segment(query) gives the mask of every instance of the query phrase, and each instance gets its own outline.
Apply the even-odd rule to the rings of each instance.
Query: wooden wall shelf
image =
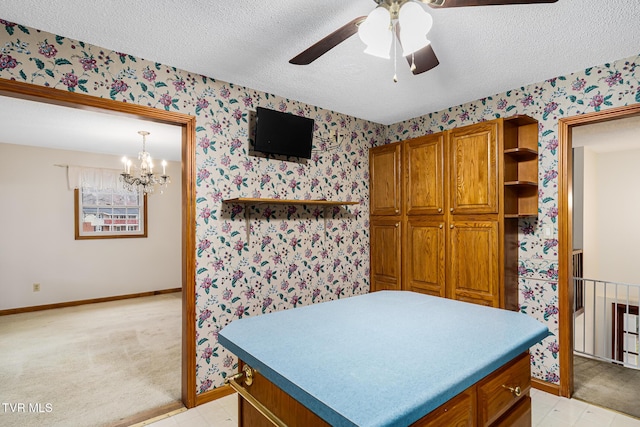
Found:
[[[516,159],[528,160],[537,158],[538,152],[535,150],[527,148],[512,148],[510,149],[504,149],[504,153],[513,157]]]
[[[267,204],[292,205],[310,205],[329,206],[352,205],[356,205],[360,202],[350,201],[336,201],[320,199],[284,199],[262,198],[234,198],[223,200],[223,203],[231,203],[248,205]]]
[[[504,218],[512,219],[523,218],[527,218],[535,215],[532,214],[534,213],[530,213],[526,212],[528,213],[516,214],[504,214]]]
[[[537,183],[532,181],[525,181],[519,180],[521,181],[512,181],[504,182],[504,185],[506,186],[521,187],[519,188],[533,187],[537,188]]]
[[[324,207],[323,211],[326,211],[326,208],[334,206],[353,205],[359,204],[359,202],[351,201],[337,201],[318,199],[285,199],[263,198],[233,198],[229,199],[224,199],[222,203],[243,205],[247,206],[264,204],[281,205],[312,205]],[[250,241],[251,232],[250,229],[250,214],[245,207],[244,211],[246,235],[246,239],[249,244]],[[323,214],[324,230],[324,234],[326,239],[326,218]]]

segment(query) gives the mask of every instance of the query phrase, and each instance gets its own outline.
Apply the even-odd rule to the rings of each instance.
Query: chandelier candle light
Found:
[[[166,173],[166,167],[167,163],[164,159],[162,162],[162,175],[153,174],[153,165],[150,153],[146,151],[146,136],[150,134],[148,131],[139,131],[138,134],[142,136],[143,140],[142,147],[142,151],[138,153],[138,160],[140,160],[140,164],[137,175],[131,174],[131,168],[132,162],[125,157],[121,158],[124,165],[124,171],[120,175],[120,180],[129,191],[134,191],[141,188],[147,194],[153,193],[156,184],[166,187],[170,182],[170,178]]]

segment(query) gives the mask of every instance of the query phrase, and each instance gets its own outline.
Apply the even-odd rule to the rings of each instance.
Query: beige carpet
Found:
[[[572,397],[592,404],[617,411],[640,419],[640,370],[623,367],[612,363],[574,355],[574,393]]]
[[[181,372],[181,293],[162,295],[21,314],[0,316],[0,426],[100,426],[111,425],[142,412],[180,401]]]

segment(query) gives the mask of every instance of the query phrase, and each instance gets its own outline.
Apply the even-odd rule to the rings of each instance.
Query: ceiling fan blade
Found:
[[[415,68],[411,71],[415,75],[423,73],[432,69],[439,65],[439,61],[430,43],[429,44],[413,53],[413,57],[411,54],[405,57],[410,65],[415,64]],[[402,50],[402,45],[400,41],[400,28],[399,24],[395,24],[395,32],[398,44]]]
[[[411,72],[415,75],[421,74],[434,68],[439,65],[439,61],[435,54],[431,44],[430,44],[420,49],[413,54],[413,62],[412,59],[412,55],[405,56],[410,66],[414,61],[416,68]]]
[[[555,3],[559,0],[419,0],[423,3],[425,3],[431,7],[436,8],[462,7],[479,6],[500,5],[523,4]]]
[[[354,35],[358,30],[358,25],[367,18],[365,15],[354,19],[322,39],[313,45],[290,60],[289,63],[297,65],[307,65],[314,61],[327,52],[342,42]]]

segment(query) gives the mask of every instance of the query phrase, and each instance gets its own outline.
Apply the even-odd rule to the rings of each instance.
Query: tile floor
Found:
[[[640,427],[640,420],[573,399],[562,398],[537,390],[532,390],[532,425],[536,427]],[[237,395],[234,394],[171,416],[146,425],[154,427],[231,427],[237,425]]]

